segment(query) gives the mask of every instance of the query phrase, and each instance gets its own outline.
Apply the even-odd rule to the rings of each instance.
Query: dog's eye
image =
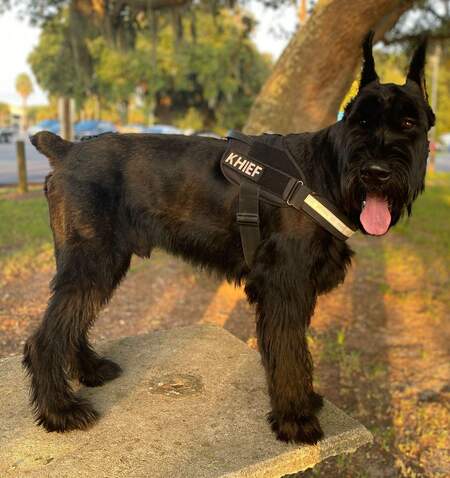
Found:
[[[402,130],[403,129],[409,129],[413,128],[415,124],[414,121],[408,118],[404,118],[401,123]]]
[[[361,119],[359,122],[360,126],[364,128],[368,127],[368,121],[365,119]]]

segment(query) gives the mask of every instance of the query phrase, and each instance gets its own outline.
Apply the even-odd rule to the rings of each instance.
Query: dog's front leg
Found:
[[[270,260],[256,264],[247,281],[246,291],[250,301],[256,303],[258,344],[266,374],[272,409],[268,416],[269,421],[278,438],[283,441],[313,444],[324,436],[316,414],[323,404],[322,397],[313,391],[313,367],[312,358],[307,345],[306,331],[316,302],[316,294],[305,272],[296,270],[294,258],[278,254],[274,257],[271,253]],[[259,256],[269,257],[263,251]]]

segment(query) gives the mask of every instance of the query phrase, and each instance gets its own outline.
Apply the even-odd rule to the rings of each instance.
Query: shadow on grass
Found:
[[[375,444],[364,448],[353,455],[335,457],[298,476],[307,477],[320,476],[346,478],[381,476],[388,478],[396,476],[395,465],[395,457],[388,452],[395,438],[392,414],[390,410],[391,396],[389,382],[389,367],[388,346],[384,332],[387,328],[388,317],[383,298],[383,291],[379,284],[383,280],[385,273],[385,265],[383,257],[383,241],[371,239],[357,239],[355,247],[358,253],[354,261],[351,284],[346,286],[346,297],[349,301],[349,314],[345,316],[335,316],[314,339],[318,342],[320,357],[317,366],[317,374],[321,392],[334,403],[366,426],[374,434]]]

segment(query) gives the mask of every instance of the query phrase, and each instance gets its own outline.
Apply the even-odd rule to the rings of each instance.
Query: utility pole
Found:
[[[432,64],[431,92],[431,106],[434,112],[437,113],[438,103],[438,96],[439,74],[441,51],[441,44],[437,40],[436,44]],[[428,166],[431,171],[435,171],[436,153],[436,146],[437,140],[436,133],[436,129],[437,128],[433,127],[430,133],[431,146],[430,151],[429,162]]]

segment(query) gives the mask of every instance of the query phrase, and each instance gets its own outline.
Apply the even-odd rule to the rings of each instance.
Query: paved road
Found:
[[[16,158],[15,143],[3,144],[5,143],[0,143],[0,184],[17,184],[17,169]],[[35,148],[31,144],[27,138],[26,140],[26,152],[28,179],[29,182],[38,183],[43,182],[46,175],[50,170],[48,161],[44,156],[37,152]]]
[[[0,184],[13,184],[17,183],[17,171],[15,151],[15,143],[6,144],[0,143]],[[49,165],[47,159],[36,151],[27,138],[26,143],[26,152],[28,176],[29,182],[42,182],[49,170]],[[439,171],[445,171],[450,172],[450,152],[438,155],[435,168]]]

